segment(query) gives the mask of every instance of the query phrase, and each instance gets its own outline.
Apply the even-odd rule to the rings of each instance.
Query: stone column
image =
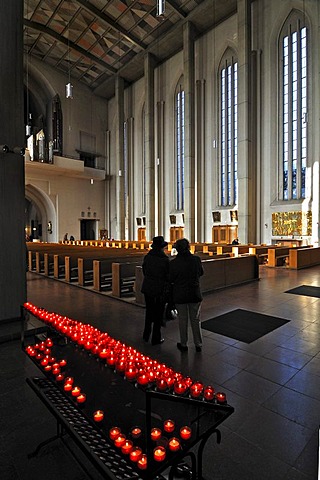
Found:
[[[239,54],[238,59],[238,217],[239,227],[238,234],[241,243],[256,242],[256,199],[255,176],[256,169],[253,152],[252,136],[253,134],[253,125],[251,103],[252,105],[251,72],[251,0],[238,0],[238,50]]]
[[[146,239],[151,240],[155,235],[155,155],[154,130],[154,74],[155,60],[149,53],[145,55],[144,62],[145,97],[145,155],[146,183],[145,187],[146,203]]]
[[[117,224],[117,240],[125,240],[125,209],[124,186],[125,177],[124,176],[124,134],[123,136],[124,128],[124,79],[117,75],[115,83],[116,115],[116,202]]]
[[[191,23],[187,22],[183,28],[183,36],[184,48],[183,52],[184,70],[185,113],[184,124],[185,141],[184,146],[185,150],[184,161],[185,176],[184,177],[184,207],[185,229],[185,236],[190,242],[195,242],[195,143],[194,139],[195,135],[195,120],[194,111],[195,91],[194,70],[195,66],[194,57],[194,30]]]
[[[20,305],[26,301],[26,252],[24,222],[25,196],[24,157],[17,153],[12,153],[15,147],[23,147],[25,142],[23,116],[24,101],[23,95],[23,3],[10,0],[2,0],[1,4],[0,27],[0,93],[1,97],[0,108],[1,127],[0,132],[0,145],[8,145],[10,152],[4,153],[0,146],[0,320],[12,320],[20,317]]]

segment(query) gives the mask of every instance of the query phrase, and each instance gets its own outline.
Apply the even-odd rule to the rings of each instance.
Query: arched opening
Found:
[[[25,226],[26,232],[29,236],[31,235],[34,240],[39,240],[43,242],[57,242],[58,236],[57,216],[55,207],[52,201],[48,195],[40,189],[28,183],[25,188]]]

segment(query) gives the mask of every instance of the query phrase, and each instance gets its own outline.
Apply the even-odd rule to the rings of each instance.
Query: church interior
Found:
[[[101,480],[170,480],[183,479],[212,480],[319,480],[320,354],[320,193],[320,124],[320,3],[316,0],[89,0],[2,0],[4,9],[0,14],[0,80],[2,128],[0,132],[0,293],[1,423],[0,476],[2,480]],[[37,345],[51,331],[46,320],[22,307],[27,304],[89,326],[158,363],[158,368],[175,372],[175,380],[190,379],[190,393],[181,395],[167,382],[163,393],[155,379],[150,394],[118,369],[110,370],[81,344],[56,336],[56,352],[68,351],[70,365],[78,356],[84,366],[73,366],[83,382],[87,381],[93,397],[99,398],[99,377],[113,379],[100,395],[108,401],[108,415],[100,425],[88,419],[89,401],[81,407],[25,348],[32,338]],[[165,253],[173,260],[175,241],[187,237],[193,254],[200,256],[205,273],[200,282],[203,293],[201,311],[202,351],[196,351],[190,338],[188,351],[178,351],[179,319],[167,320],[162,326],[163,343],[156,345],[142,341],[145,307],[141,291],[143,258],[149,252],[153,237],[162,235],[168,243]],[[103,426],[147,427],[171,416],[194,426],[191,448],[177,430],[157,443],[136,441],[146,453],[147,468],[113,446]],[[57,394],[65,397],[73,421],[67,422],[37,385],[40,377],[47,376]],[[192,393],[192,383],[214,388],[213,399]],[[74,431],[75,418],[87,418],[90,434]],[[173,405],[163,416],[161,398]],[[161,405],[149,414],[150,398]],[[84,376],[92,362],[91,383]],[[229,329],[230,314],[238,325]]]

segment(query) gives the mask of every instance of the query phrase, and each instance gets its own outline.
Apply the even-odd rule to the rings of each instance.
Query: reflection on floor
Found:
[[[177,321],[171,321],[163,331],[165,342],[157,346],[146,345],[142,339],[144,312],[142,308],[36,275],[28,272],[28,300],[49,310],[61,313],[83,322],[94,324],[100,329],[186,374],[226,392],[230,404],[235,407],[235,413],[221,426],[222,442],[217,446],[214,436],[206,447],[204,457],[204,478],[223,480],[316,480],[318,465],[318,431],[320,420],[320,298],[288,294],[283,292],[300,285],[320,286],[320,267],[298,271],[260,267],[260,282],[232,288],[205,296],[202,309],[202,321],[238,308],[250,310],[291,320],[286,324],[249,345],[203,329],[204,341],[202,353],[196,353],[191,341],[188,353],[177,351],[178,329]],[[58,441],[44,448],[37,457],[28,460],[27,455],[39,443],[55,433],[55,422],[25,382],[25,378],[39,373],[20,349],[19,340],[11,340],[0,344],[0,405],[1,444],[0,455],[0,480],[85,480],[89,478],[72,458],[66,448]],[[91,467],[92,478],[100,480],[100,476]]]

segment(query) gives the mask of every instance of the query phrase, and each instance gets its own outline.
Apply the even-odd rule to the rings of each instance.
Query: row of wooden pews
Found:
[[[141,293],[141,287],[143,279],[142,268],[142,261],[149,248],[150,243],[136,242],[113,242],[110,246],[105,241],[103,245],[98,242],[93,242],[89,245],[76,245],[72,242],[62,242],[58,244],[40,243],[27,243],[29,266],[29,270],[65,282],[99,292],[105,292],[117,298],[134,297],[137,304],[144,304],[144,299]],[[202,292],[208,292],[234,285],[259,279],[258,263],[256,255],[247,255],[234,258],[232,251],[218,253],[216,244],[191,244],[191,251],[199,255],[203,263],[205,274],[202,280]],[[167,254],[171,254],[173,245],[169,243]]]
[[[104,247],[104,248],[93,246],[88,247],[84,246],[57,244],[43,244],[37,243],[36,245],[28,244],[28,266],[29,270],[56,279],[101,292],[110,292],[113,296],[120,297],[127,295],[133,292],[134,286],[134,274],[136,265],[141,265],[143,256],[147,253],[140,248],[131,249],[122,247]]]

